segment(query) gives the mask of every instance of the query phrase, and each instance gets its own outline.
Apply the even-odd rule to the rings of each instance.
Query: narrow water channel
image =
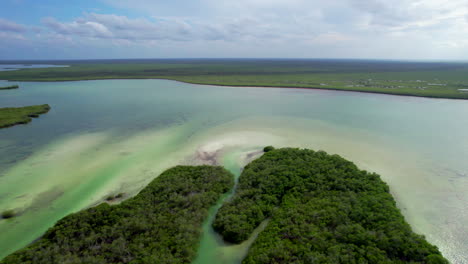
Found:
[[[234,175],[235,179],[235,187],[230,192],[226,194],[219,200],[217,204],[210,209],[209,216],[203,226],[203,233],[198,252],[198,256],[192,264],[204,264],[208,263],[231,264],[237,264],[242,262],[246,255],[250,247],[255,240],[257,236],[266,226],[266,222],[261,224],[254,232],[248,240],[240,244],[230,244],[225,242],[218,233],[215,232],[212,226],[214,220],[217,212],[223,204],[225,202],[233,195],[237,185],[238,179],[241,173],[243,165],[239,160],[242,155],[241,151],[230,151],[223,156],[222,165]]]

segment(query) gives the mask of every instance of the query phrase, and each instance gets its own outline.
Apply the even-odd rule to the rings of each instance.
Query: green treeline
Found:
[[[45,114],[50,110],[50,106],[47,104],[42,105],[38,105],[22,107],[0,108],[0,128],[10,127],[19,124],[25,124],[31,122],[32,118],[37,118],[41,114]]]
[[[234,197],[219,210],[213,226],[227,241],[238,243],[245,240],[262,221],[270,219],[268,225],[255,241],[243,263],[448,263],[441,255],[436,246],[429,244],[422,235],[414,234],[397,207],[388,187],[377,174],[359,170],[353,163],[338,156],[319,151],[286,148],[274,150],[270,149],[260,158],[247,165],[239,179],[239,184]]]
[[[234,183],[232,174],[221,167],[203,166],[178,166],[166,171],[152,182],[136,196],[117,205],[110,206],[106,203],[68,216],[61,220],[46,232],[43,237],[26,248],[11,255],[0,262],[4,264],[53,263],[87,263],[91,264],[106,263],[190,263],[196,256],[196,252],[202,231],[203,221],[207,218],[209,208],[215,204],[222,194],[231,189]]]
[[[12,85],[10,86],[0,87],[0,90],[8,90],[13,89],[17,89],[20,87],[17,85]]]

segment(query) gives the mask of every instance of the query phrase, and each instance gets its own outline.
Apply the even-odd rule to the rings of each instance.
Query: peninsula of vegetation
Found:
[[[448,263],[441,255],[437,247],[428,243],[423,236],[414,234],[397,207],[388,187],[377,174],[359,170],[353,163],[335,155],[329,155],[322,151],[303,150],[290,148],[276,149],[269,147],[263,156],[246,166],[239,179],[238,186],[232,199],[219,210],[213,225],[226,241],[237,243],[246,240],[258,225],[269,218],[268,225],[255,241],[243,263],[423,263]]]
[[[209,212],[209,208],[214,205],[221,196],[233,187],[234,182],[233,175],[221,167],[203,166],[178,166],[166,171],[154,180],[136,196],[116,205],[103,204],[68,216],[58,222],[43,235],[43,237],[26,248],[15,253],[0,261],[1,264],[12,264],[95,263],[151,263],[190,263],[196,256],[196,251],[202,231],[202,225]]]
[[[295,88],[307,88],[389,94],[397,95],[455,99],[468,99],[468,63],[407,62],[364,60],[336,60],[236,59],[173,59],[171,60],[104,60],[82,61],[43,61],[30,63],[63,64],[71,67],[24,69],[0,72],[0,79],[15,81],[66,81],[116,79],[166,79],[195,84],[204,84],[226,86],[274,87]],[[12,61],[6,63],[16,63]]]
[[[0,87],[0,90],[6,90],[17,89],[20,87],[17,85],[12,85],[10,86]]]
[[[22,107],[16,107],[0,108],[0,128],[4,128],[9,127],[20,124],[26,124],[31,122],[32,118],[37,118],[41,114],[46,114],[50,109],[50,107],[47,103],[42,105],[38,105]]]

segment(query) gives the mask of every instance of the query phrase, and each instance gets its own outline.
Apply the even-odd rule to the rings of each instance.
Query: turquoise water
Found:
[[[165,169],[176,164],[224,163],[231,169],[240,169],[254,153],[267,145],[306,147],[339,154],[355,162],[362,168],[379,173],[389,185],[403,213],[416,232],[423,234],[433,243],[454,263],[468,262],[468,187],[468,117],[468,101],[418,98],[371,94],[298,89],[238,88],[194,85],[162,80],[108,80],[98,81],[40,83],[20,83],[21,89],[0,92],[0,107],[49,103],[52,110],[29,124],[0,130],[0,211],[14,209],[21,214],[12,220],[0,220],[0,258],[31,242],[64,215],[100,203],[107,195],[123,192],[128,196],[133,195]],[[226,256],[229,251],[242,252],[231,248],[223,251]],[[0,80],[0,86],[9,84]]]

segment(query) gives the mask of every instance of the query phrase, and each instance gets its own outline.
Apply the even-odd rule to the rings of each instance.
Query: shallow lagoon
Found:
[[[166,168],[177,164],[222,163],[234,171],[247,162],[249,155],[266,145],[306,147],[339,154],[353,161],[361,168],[379,173],[389,185],[403,213],[416,232],[426,235],[429,241],[438,245],[446,257],[455,263],[468,262],[468,184],[468,138],[465,133],[468,129],[468,101],[418,98],[346,92],[297,89],[238,88],[194,85],[162,80],[108,80],[96,81],[44,83],[20,83],[20,89],[5,91],[0,94],[0,107],[49,103],[52,108],[50,112],[29,124],[0,130],[0,211],[17,208],[22,214],[11,220],[0,220],[0,258],[34,240],[56,221],[67,214],[98,203],[108,195],[122,192],[133,195]],[[220,246],[216,257],[220,259],[230,258],[237,248]],[[0,81],[0,86],[9,83]]]

